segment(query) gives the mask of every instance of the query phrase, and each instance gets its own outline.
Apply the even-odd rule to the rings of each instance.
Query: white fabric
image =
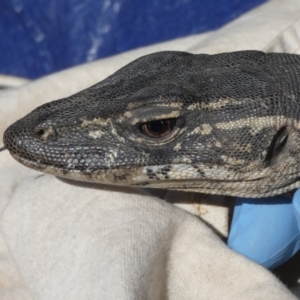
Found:
[[[87,184],[63,180],[28,169],[15,162],[6,150],[0,154],[0,210],[1,214],[0,257],[0,299],[79,299],[172,299],[296,299],[270,272],[230,250],[208,226],[197,217],[171,204],[149,195],[144,190]],[[255,9],[217,31],[176,40],[140,49],[64,71],[27,84],[20,88],[0,92],[0,133],[1,137],[7,126],[42,103],[69,95],[101,80],[130,61],[142,55],[161,50],[181,50],[198,53],[213,53],[246,49],[286,51],[298,53],[299,43],[297,32],[300,15],[300,2],[296,0],[281,1],[273,0]],[[187,205],[183,194],[168,193],[165,197],[172,202],[182,202],[182,207],[199,216],[209,213],[210,208],[192,204]],[[211,215],[210,220],[221,233],[225,233],[226,221],[216,226],[219,213]]]

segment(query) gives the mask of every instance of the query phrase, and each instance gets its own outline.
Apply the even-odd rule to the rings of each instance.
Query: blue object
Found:
[[[236,202],[231,228],[228,240],[228,246],[234,250],[262,265],[268,268],[272,269],[282,264],[295,254],[300,248],[300,232],[298,224],[300,224],[300,189],[294,194],[293,201],[282,196],[277,196],[273,198],[253,199],[245,199],[239,198]]]
[[[0,73],[34,78],[79,64],[122,52],[134,48],[218,28],[252,8],[266,1],[264,0],[163,0],[90,0],[86,1],[78,0],[12,0],[8,1],[1,1],[0,6]]]

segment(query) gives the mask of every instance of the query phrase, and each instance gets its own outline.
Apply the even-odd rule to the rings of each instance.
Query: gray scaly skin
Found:
[[[288,192],[300,186],[300,84],[300,57],[296,55],[271,53],[267,54],[257,51],[242,51],[215,55],[197,55],[181,52],[161,52],[145,56],[129,64],[98,84],[69,97],[42,105],[9,127],[4,134],[4,145],[15,159],[26,166],[46,173],[78,180],[121,185],[131,185],[236,196],[258,197],[269,196]]]

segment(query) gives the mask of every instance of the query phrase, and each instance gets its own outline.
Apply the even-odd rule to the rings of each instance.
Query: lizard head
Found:
[[[298,152],[300,141],[299,105],[297,97],[300,92],[297,87],[300,74],[300,59],[297,55],[267,54],[255,50],[214,55],[197,55],[181,52],[160,52],[137,59],[103,81],[72,96],[42,105],[9,127],[4,134],[4,144],[15,159],[27,166],[43,172],[78,180],[121,185],[131,185],[183,190],[237,196],[263,197],[287,192],[300,186],[299,172],[300,158]]]

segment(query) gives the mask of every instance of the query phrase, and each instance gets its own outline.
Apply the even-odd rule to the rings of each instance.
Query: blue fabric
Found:
[[[188,35],[215,29],[232,20],[248,10],[266,1],[264,0],[170,0],[85,0],[12,0],[0,2],[0,73],[34,78],[72,66],[125,51],[134,48]]]

